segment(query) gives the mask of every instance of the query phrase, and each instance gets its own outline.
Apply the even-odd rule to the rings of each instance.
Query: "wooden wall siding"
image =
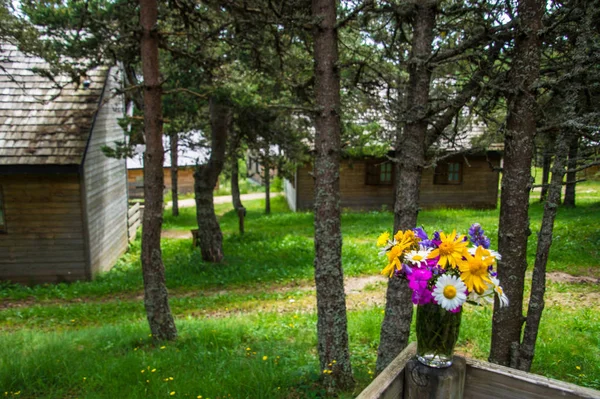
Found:
[[[461,208],[465,207],[478,208],[495,208],[497,204],[498,192],[499,173],[491,169],[485,156],[471,157],[467,166],[462,157],[450,158],[448,162],[455,160],[463,163],[463,183],[456,185],[433,185],[433,168],[429,168],[424,171],[421,186],[421,192],[420,203],[422,208],[436,208],[440,207]],[[341,165],[340,178],[340,186],[341,204],[342,208],[363,209],[383,209],[392,210],[394,199],[394,185],[365,185],[365,160],[343,160]],[[297,210],[311,210],[314,203],[314,180],[312,176],[312,165],[305,165],[297,169]],[[495,166],[499,166],[500,160],[500,155],[490,155],[490,161]]]
[[[143,177],[143,169],[127,169],[127,178],[129,198],[144,198],[143,183],[140,183],[138,179]],[[194,178],[193,176],[195,167],[191,166],[181,166],[178,171],[178,190],[179,194],[186,194],[194,192]],[[171,191],[171,173],[170,168],[166,167],[164,169],[164,177],[165,191]]]
[[[382,185],[378,186],[365,184],[366,169],[364,160],[342,160],[340,171],[340,191],[341,205],[343,208],[364,209],[380,209],[384,208],[390,210],[393,208],[393,200],[394,194],[392,185]],[[309,210],[313,208],[314,200],[314,179],[312,175],[312,165],[305,165],[297,169],[297,206],[298,210]]]
[[[70,82],[71,78],[65,74],[55,77],[56,82],[66,86],[60,91],[51,80],[31,72],[32,68],[47,68],[48,64],[43,59],[23,54],[15,46],[3,42],[0,55],[0,165],[28,164],[32,165],[49,164],[81,164],[93,119],[106,78],[107,68],[101,67],[87,73],[87,78],[91,83],[88,89]]]
[[[104,145],[114,146],[114,141],[124,141],[124,133],[117,121],[123,116],[124,107],[120,96],[114,96],[114,90],[119,87],[120,74],[116,68],[111,68],[108,78],[104,96],[105,101],[97,115],[86,152],[84,164],[84,187],[83,193],[85,200],[84,207],[86,216],[90,269],[90,276],[113,267],[117,260],[125,251],[128,245],[128,233],[127,214],[128,208],[126,178],[126,161],[106,157],[101,149]]]
[[[449,158],[447,162],[461,162],[463,172],[461,184],[454,185],[450,184],[444,185],[434,184],[433,168],[429,168],[424,171],[421,186],[421,194],[420,203],[422,208],[437,208],[441,207],[491,209],[496,208],[498,199],[499,172],[492,170],[485,156],[470,156],[467,163],[462,156],[454,158]],[[489,159],[493,166],[499,167],[500,155],[490,155]]]
[[[3,188],[5,204],[7,233],[0,234],[0,280],[7,280],[24,284],[34,284],[48,282],[64,282],[85,279],[86,264],[84,246],[79,177],[75,175],[0,175],[0,184]]]

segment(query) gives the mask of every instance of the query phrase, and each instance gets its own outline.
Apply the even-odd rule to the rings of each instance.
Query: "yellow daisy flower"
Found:
[[[388,258],[389,264],[382,270],[381,274],[386,275],[390,278],[393,277],[395,270],[402,270],[402,265],[400,259],[399,259],[403,252],[403,248],[397,245],[392,247],[390,251],[386,254]]]
[[[418,239],[412,230],[407,230],[403,232],[399,230],[394,236],[394,238],[399,246],[406,248],[415,247],[418,245]]]
[[[464,235],[457,236],[456,229],[450,235],[446,236],[446,234],[440,231],[440,238],[441,242],[438,247],[429,254],[428,258],[431,259],[439,257],[438,265],[444,268],[449,264],[453,268],[457,267],[457,262],[461,261],[467,245],[467,243],[464,239]]]
[[[378,237],[376,246],[377,245],[379,247],[385,246],[390,238],[390,233],[388,232],[384,232]]]
[[[469,291],[474,291],[481,296],[488,287],[488,283],[492,284],[488,274],[488,267],[494,263],[494,258],[490,256],[484,258],[486,252],[490,253],[480,246],[479,245],[474,256],[471,255],[468,250],[464,250],[463,255],[466,260],[461,259],[458,263],[461,274],[460,276],[466,285]]]

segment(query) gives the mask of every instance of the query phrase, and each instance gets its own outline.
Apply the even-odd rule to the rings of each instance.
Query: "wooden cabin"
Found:
[[[101,150],[103,146],[124,140],[124,133],[117,121],[124,113],[123,99],[114,92],[120,86],[121,78],[119,68],[98,68],[92,71],[78,84],[72,84],[68,76],[57,76],[54,83],[33,70],[48,67],[42,59],[23,54],[14,46],[2,43],[0,47],[0,187],[0,280],[27,284],[89,280],[98,272],[110,269],[128,246],[126,171],[125,161],[106,157]]]
[[[194,193],[194,174],[196,169],[196,165],[208,162],[210,153],[208,149],[204,148],[190,148],[189,143],[197,143],[202,141],[202,133],[198,131],[191,131],[184,135],[187,140],[180,140],[178,151],[178,175],[177,182],[179,195],[185,194]],[[137,145],[133,156],[127,159],[127,176],[128,194],[130,199],[140,199],[144,197],[144,186],[143,153],[145,150],[145,145]],[[168,137],[163,137],[163,146],[165,153],[163,164],[164,182],[164,192],[170,192],[172,187],[171,176],[171,151]],[[219,189],[219,182],[216,183],[215,190]]]
[[[426,168],[423,172],[420,189],[420,207],[425,208],[441,208],[439,207],[492,209],[497,207],[499,176],[498,168],[501,160],[501,153],[497,151],[487,151],[479,154],[459,155],[446,158],[439,162],[435,168]],[[393,210],[395,198],[395,172],[392,162],[386,158],[342,158],[340,170],[340,196],[342,208],[361,210]],[[285,194],[290,208],[295,211],[312,210],[314,205],[314,182],[313,165],[307,163],[297,168],[292,179],[284,181]]]

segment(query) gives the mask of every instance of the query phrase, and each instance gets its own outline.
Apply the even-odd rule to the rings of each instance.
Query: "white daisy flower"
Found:
[[[444,274],[436,282],[433,292],[433,297],[440,306],[446,310],[450,311],[454,310],[460,306],[466,301],[467,297],[465,293],[467,291],[467,287],[460,278],[446,274]]]
[[[500,307],[504,307],[508,306],[509,302],[508,298],[499,284],[500,284],[499,279],[496,277],[491,276],[491,280],[493,284],[493,289],[496,294],[498,297],[500,305]]]
[[[405,254],[404,262],[420,267],[422,264],[426,264],[428,255],[431,253],[432,249],[428,249],[421,246],[419,250],[413,250]]]

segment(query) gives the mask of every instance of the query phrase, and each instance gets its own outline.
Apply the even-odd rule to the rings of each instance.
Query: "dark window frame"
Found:
[[[2,185],[0,185],[0,233],[7,233],[6,219],[5,204],[3,189]]]
[[[437,164],[434,173],[434,185],[458,185],[462,184],[463,180],[463,162],[453,161],[451,162],[445,162]]]
[[[384,186],[394,185],[394,176],[395,174],[393,165],[390,161],[380,160],[367,160],[365,163],[365,185]]]

